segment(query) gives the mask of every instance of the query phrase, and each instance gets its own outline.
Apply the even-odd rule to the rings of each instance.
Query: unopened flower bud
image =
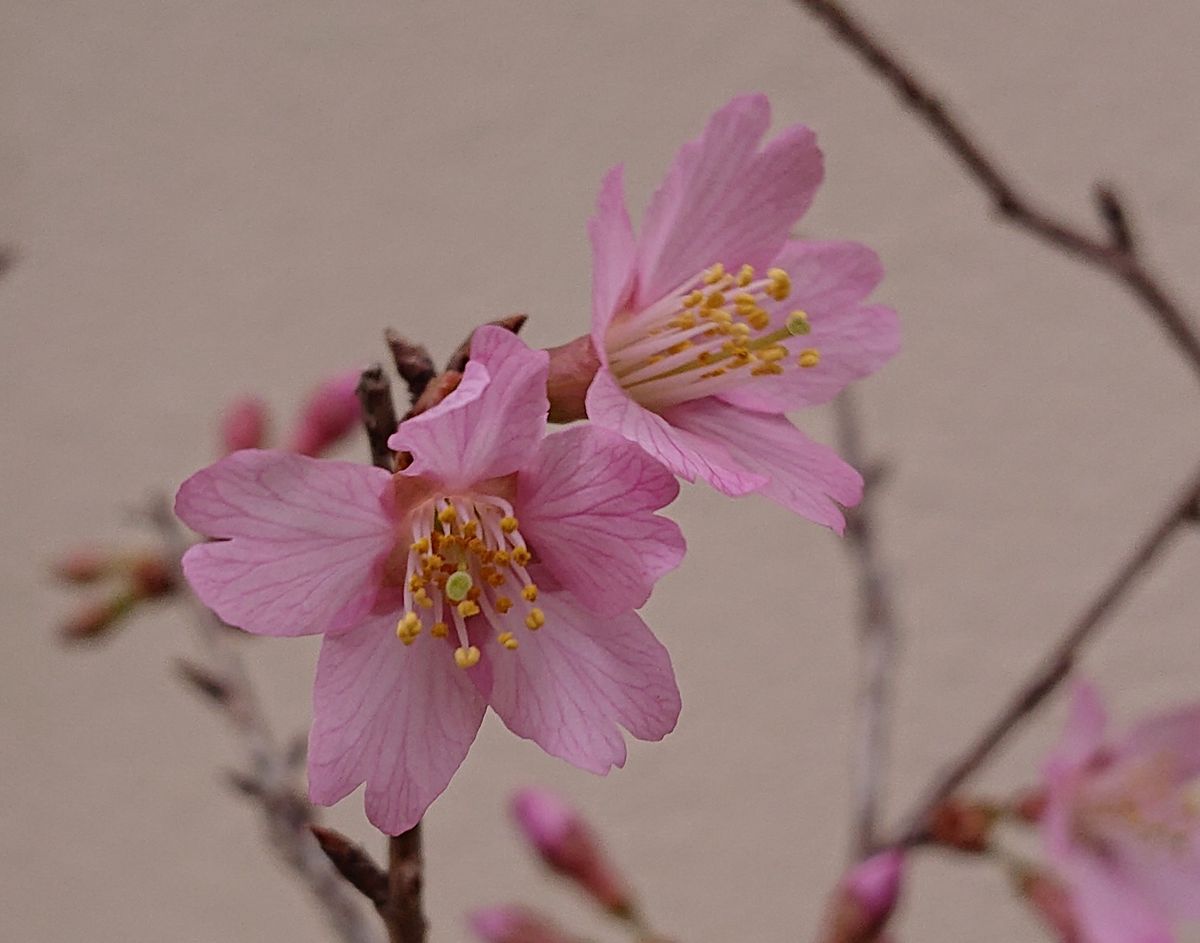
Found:
[[[485,943],[574,943],[575,939],[547,919],[536,913],[522,908],[509,906],[498,906],[477,910],[470,915],[469,922],[474,933]]]
[[[263,447],[266,441],[266,432],[268,421],[268,413],[266,405],[258,397],[246,396],[233,401],[225,409],[220,420],[220,443],[223,454],[228,454],[239,450]]]
[[[340,439],[359,426],[361,414],[356,391],[361,371],[355,370],[328,379],[315,388],[301,410],[298,423],[288,444],[288,450],[304,455],[319,456],[335,445]]]
[[[881,931],[893,914],[900,897],[905,859],[901,851],[893,849],[879,853],[857,864],[845,875],[832,895],[824,933],[821,938],[826,943],[862,943],[879,940]]]
[[[62,626],[61,633],[63,640],[71,643],[97,640],[114,630],[133,607],[136,601],[132,594],[125,592],[87,606],[79,611]]]
[[[992,829],[999,816],[999,811],[993,804],[953,798],[944,801],[934,811],[930,819],[929,832],[933,841],[941,845],[965,852],[980,853],[988,848]]]
[[[169,595],[175,588],[175,578],[169,566],[162,559],[152,556],[142,556],[133,561],[130,570],[130,580],[133,593],[140,599],[152,599]]]
[[[520,828],[550,868],[573,881],[610,912],[622,916],[630,916],[634,911],[633,897],[627,882],[609,863],[598,840],[576,810],[555,794],[544,789],[528,788],[515,793],[512,802],[512,812]]]
[[[57,578],[72,583],[90,583],[98,580],[112,572],[115,562],[114,557],[107,552],[92,548],[78,548],[52,563],[52,571]]]
[[[1069,893],[1064,886],[1044,872],[1031,868],[1015,874],[1015,882],[1026,903],[1058,940],[1064,943],[1077,943],[1081,938]]]

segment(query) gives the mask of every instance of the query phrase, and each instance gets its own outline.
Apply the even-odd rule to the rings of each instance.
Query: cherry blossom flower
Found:
[[[272,451],[242,451],[227,457],[184,482],[176,501],[177,514],[197,532],[219,539],[190,548],[183,561],[184,571],[196,594],[226,622],[258,634],[280,636],[325,633],[316,674],[308,783],[313,801],[332,805],[365,781],[367,817],[393,835],[413,826],[462,763],[489,703],[509,729],[579,767],[601,774],[625,762],[626,748],[618,723],[640,740],[659,740],[673,728],[681,705],[668,655],[634,610],[645,602],[655,581],[681,560],[685,545],[676,525],[652,513],[674,499],[679,487],[667,470],[618,436],[583,425],[545,437],[547,357],[500,328],[477,329],[461,384],[444,402],[401,425],[389,444],[413,456],[412,464],[394,476],[378,468]]]
[[[1068,887],[1080,931],[1087,943],[1168,943],[1175,938],[1170,928],[1174,921],[1200,918],[1200,815],[1195,788],[1200,771],[1200,704],[1152,717],[1137,725],[1113,746],[1105,740],[1106,712],[1094,687],[1083,682],[1075,688],[1070,718],[1063,736],[1044,767],[1045,803],[1041,826],[1047,854]]]
[[[729,496],[756,492],[840,533],[845,523],[838,505],[851,506],[861,500],[862,478],[830,449],[809,439],[784,416],[784,411],[826,402],[852,381],[878,370],[900,347],[895,312],[865,300],[883,276],[876,254],[858,243],[791,240],[788,232],[809,206],[823,175],[822,158],[810,129],[794,125],[759,149],[771,117],[765,96],[738,97],[713,115],[701,137],[683,146],[646,211],[639,236],[635,236],[625,204],[620,166],[605,176],[589,231],[593,248],[592,341],[600,366],[585,397],[588,417],[637,443],[688,482],[700,478]]]

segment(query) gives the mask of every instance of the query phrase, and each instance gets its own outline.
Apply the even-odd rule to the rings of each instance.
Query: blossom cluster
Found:
[[[390,835],[411,829],[460,768],[489,706],[510,730],[580,768],[602,774],[626,762],[624,731],[641,740],[659,740],[675,727],[681,702],[669,656],[638,613],[659,578],[680,564],[686,545],[678,527],[659,513],[679,492],[678,478],[704,481],[725,495],[759,494],[838,533],[864,486],[859,472],[794,426],[785,412],[827,402],[850,382],[878,370],[899,348],[895,312],[867,300],[883,275],[876,255],[857,243],[798,240],[789,233],[811,203],[824,171],[813,132],[795,125],[763,144],[771,116],[765,96],[745,96],[716,111],[700,136],[682,147],[635,232],[625,205],[620,167],[605,176],[589,230],[593,253],[592,318],[577,368],[568,379],[589,421],[550,433],[547,418],[578,418],[551,401],[551,358],[498,326],[478,328],[458,384],[441,402],[399,424],[388,444],[403,460],[392,470],[310,457],[299,445],[285,452],[243,447],[193,476],[178,490],[176,514],[207,539],[184,555],[183,570],[195,593],[227,624],[273,637],[321,634],[308,762],[310,797],[322,805],[337,802],[364,783],[367,817]],[[252,416],[239,418],[242,444],[256,445]]]

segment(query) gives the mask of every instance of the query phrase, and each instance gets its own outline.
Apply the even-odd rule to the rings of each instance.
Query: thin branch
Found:
[[[276,742],[255,691],[237,642],[239,633],[225,625],[189,594],[198,636],[206,652],[205,665],[180,660],[176,668],[185,683],[223,713],[244,748],[248,765],[229,774],[231,785],[259,808],[267,836],[276,853],[301,880],[319,905],[336,937],[344,943],[375,943],[376,935],[355,899],[339,877],[309,829],[316,817],[313,807],[297,789],[290,746]],[[176,568],[188,544],[166,501],[158,501],[147,512],[164,539]]]
[[[1007,737],[1058,685],[1071,671],[1080,651],[1179,530],[1193,521],[1200,495],[1200,473],[1199,469],[1093,600],[1068,627],[1055,647],[970,747],[935,780],[907,818],[898,844],[915,845],[927,839],[927,828],[932,815],[984,762]]]
[[[1014,224],[1046,242],[1102,270],[1121,283],[1141,301],[1188,360],[1200,380],[1200,337],[1182,308],[1165,287],[1142,263],[1131,236],[1127,214],[1112,188],[1102,197],[1101,214],[1108,239],[1101,239],[1082,230],[1032,202],[956,118],[945,104],[838,0],[794,0],[820,19],[901,97],[903,101],[958,160],[974,181],[988,194],[996,210]]]
[[[365,850],[340,833],[332,829],[314,825],[310,827],[322,850],[345,879],[368,899],[378,909],[384,907],[388,900],[388,875],[379,867]]]
[[[373,900],[387,930],[390,943],[425,943],[427,926],[423,910],[423,864],[421,826],[419,822],[401,836],[389,837],[389,861],[386,896],[380,901],[375,890]],[[382,436],[383,446],[379,447],[380,429],[386,427],[388,436],[396,429],[395,414],[388,382],[380,367],[363,372],[359,389],[365,427],[370,438],[373,464],[391,472],[394,462],[392,453],[386,446],[386,436]],[[418,401],[433,391],[428,382]]]
[[[422,827],[419,821],[414,827],[389,841],[388,893],[386,902],[379,909],[388,930],[390,943],[425,943],[427,932],[427,924],[422,908],[423,874]]]
[[[854,768],[852,838],[855,859],[863,858],[877,845],[879,811],[888,758],[892,680],[899,641],[899,631],[874,534],[873,497],[879,474],[866,474],[864,497],[857,507],[846,510],[845,540],[859,573],[859,614],[860,676],[857,710],[857,754]],[[846,389],[834,402],[840,454],[854,467],[866,470],[869,466],[862,443],[857,405],[852,391]]]

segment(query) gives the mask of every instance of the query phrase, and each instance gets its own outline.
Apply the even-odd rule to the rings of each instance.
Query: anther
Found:
[[[801,351],[798,360],[799,366],[803,368],[811,368],[817,366],[820,362],[820,352],[814,348],[808,348]]]
[[[512,599],[506,596],[500,596],[495,599],[494,605],[497,611],[501,614],[506,614],[512,608],[513,604]]]
[[[683,307],[688,308],[693,308],[700,304],[704,296],[702,292],[698,290],[695,290],[688,294],[683,301]]]
[[[449,625],[445,622],[437,622],[430,628],[430,634],[436,638],[446,638],[449,633]]]
[[[530,583],[523,588],[521,594],[524,599],[529,602],[534,602],[538,597],[538,587],[534,584]]]
[[[710,285],[714,284],[722,279],[725,274],[725,269],[722,263],[716,263],[703,273],[702,280],[705,284]]]
[[[785,325],[788,332],[794,336],[807,335],[811,330],[811,325],[809,321],[807,313],[801,310],[792,311],[786,320]]]
[[[422,627],[419,617],[413,612],[409,611],[400,619],[397,625],[396,632],[397,637],[406,645],[410,645],[420,633]]]
[[[480,608],[475,601],[469,599],[465,599],[458,603],[457,610],[460,616],[467,618],[480,614]]]
[[[739,287],[744,287],[750,284],[754,277],[754,268],[748,264],[743,264],[741,267],[737,276],[736,282]]]
[[[471,646],[466,648],[460,647],[455,650],[454,657],[456,665],[460,668],[465,669],[473,667],[479,663],[481,655],[480,650],[475,646]]]
[[[513,549],[511,553],[511,558],[513,562],[520,566],[525,566],[531,561],[531,553],[523,546],[518,546]]]
[[[519,644],[513,633],[507,631],[502,633],[497,637],[497,641],[506,649],[511,651],[517,649]]]
[[[525,624],[529,630],[539,630],[545,623],[545,615],[541,609],[535,607],[530,610],[525,620]]]
[[[780,268],[770,268],[767,274],[770,284],[765,292],[776,301],[784,301],[790,293],[790,277],[786,271]]]
[[[456,510],[452,504],[446,504],[438,514],[438,520],[443,524],[450,524],[457,519],[457,514]]]
[[[518,521],[513,515],[507,515],[501,519],[500,524],[502,531],[507,534],[511,534],[517,530],[519,525]]]
[[[424,553],[428,551],[430,546],[428,538],[423,537],[412,543],[410,549],[417,553]]]

